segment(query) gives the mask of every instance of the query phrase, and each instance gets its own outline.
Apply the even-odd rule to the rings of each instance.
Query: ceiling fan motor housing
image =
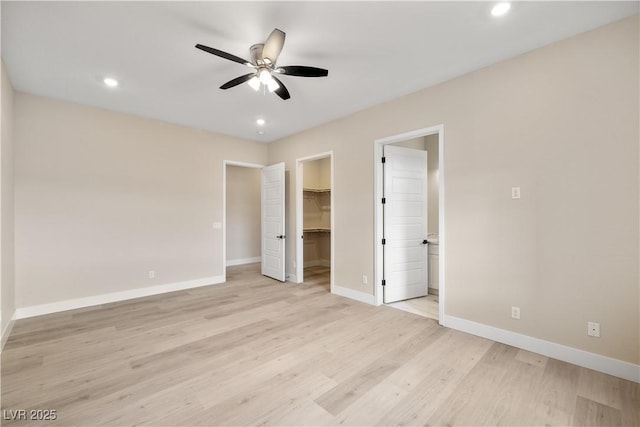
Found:
[[[262,54],[264,46],[264,42],[259,44],[255,44],[250,47],[250,52],[251,62],[255,65],[259,66],[260,65],[265,65],[265,64],[262,58]]]

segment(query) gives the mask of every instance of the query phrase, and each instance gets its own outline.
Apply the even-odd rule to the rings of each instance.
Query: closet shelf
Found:
[[[305,192],[320,193],[326,193],[331,191],[331,189],[329,188],[324,189],[320,188],[303,188],[304,193]]]
[[[316,233],[330,233],[331,231],[330,229],[326,228],[307,228],[303,229],[303,232]]]

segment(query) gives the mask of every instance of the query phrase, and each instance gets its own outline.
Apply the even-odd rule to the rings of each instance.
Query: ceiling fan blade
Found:
[[[220,89],[228,89],[236,86],[246,82],[255,76],[255,73],[251,73],[236,78],[229,81],[221,86]]]
[[[286,34],[282,31],[276,28],[271,33],[267,39],[264,45],[262,53],[262,58],[265,63],[270,64],[275,64],[279,55],[282,50],[285,40]]]
[[[287,75],[303,77],[324,77],[328,75],[328,70],[320,68],[315,67],[303,66],[286,66],[282,67],[278,67],[277,71],[283,74]]]
[[[231,61],[239,63],[244,65],[248,65],[253,66],[249,61],[223,51],[213,48],[200,44],[196,44],[196,48]]]
[[[290,99],[290,95],[287,89],[284,85],[277,77],[273,76],[271,77],[278,83],[279,87],[279,88],[274,91],[278,96],[284,100]]]

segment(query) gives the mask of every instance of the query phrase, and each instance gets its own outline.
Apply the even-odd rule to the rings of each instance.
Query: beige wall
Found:
[[[319,176],[320,175],[319,168],[319,161],[309,161],[303,163],[303,187],[309,189],[319,189]]]
[[[1,164],[0,183],[1,190],[0,207],[0,237],[1,241],[0,252],[1,267],[0,276],[0,334],[4,333],[10,322],[15,310],[14,244],[14,207],[13,172],[13,115],[14,91],[2,62],[1,67],[1,84],[0,88],[1,96],[1,137],[0,160]]]
[[[331,157],[325,157],[317,160],[319,167],[319,188],[324,189],[331,189]]]
[[[334,193],[335,285],[373,294],[373,279],[366,285],[360,284],[363,273],[373,278],[374,241],[373,224],[374,169],[373,148],[376,139],[440,124],[444,125],[445,220],[446,234],[446,314],[639,364],[639,184],[638,15],[361,112],[269,145],[269,162],[283,161],[295,180],[295,159],[334,150]],[[586,337],[586,324],[589,320],[601,322],[602,338]],[[510,319],[510,306],[521,306],[522,320]],[[511,200],[511,186],[521,186],[522,199]],[[289,272],[296,239],[290,239],[287,263]],[[295,194],[290,190],[290,217],[295,219]],[[293,222],[289,222],[289,235],[293,235]]]
[[[213,222],[222,222],[222,175],[223,159],[265,164],[267,149],[265,145],[150,120],[16,92],[15,113],[16,304],[18,308],[76,298],[218,276],[224,273],[221,229],[214,229]],[[155,270],[156,279],[148,279],[149,270]]]
[[[303,162],[303,188],[322,189],[327,189],[331,187],[331,161],[330,157],[325,157],[320,159]]]
[[[304,233],[304,268],[319,266],[331,267],[331,238],[330,233]]]
[[[437,133],[424,137],[425,143],[425,149],[428,153],[428,229],[429,233],[439,233],[439,142]]]
[[[226,226],[227,230],[226,241],[226,261],[234,261],[261,256],[261,169],[228,165],[226,177]]]

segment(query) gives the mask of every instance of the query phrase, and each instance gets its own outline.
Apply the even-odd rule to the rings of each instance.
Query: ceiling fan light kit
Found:
[[[276,67],[276,63],[284,45],[286,34],[278,29],[274,29],[264,43],[252,45],[249,50],[251,62],[223,51],[196,43],[196,48],[222,58],[248,66],[255,70],[251,73],[235,78],[224,84],[219,88],[224,90],[234,87],[246,82],[253,90],[258,91],[262,86],[270,92],[275,92],[281,99],[286,100],[290,98],[290,94],[284,85],[273,73],[302,77],[324,77],[328,76],[328,70],[316,67],[302,66],[292,66]]]

